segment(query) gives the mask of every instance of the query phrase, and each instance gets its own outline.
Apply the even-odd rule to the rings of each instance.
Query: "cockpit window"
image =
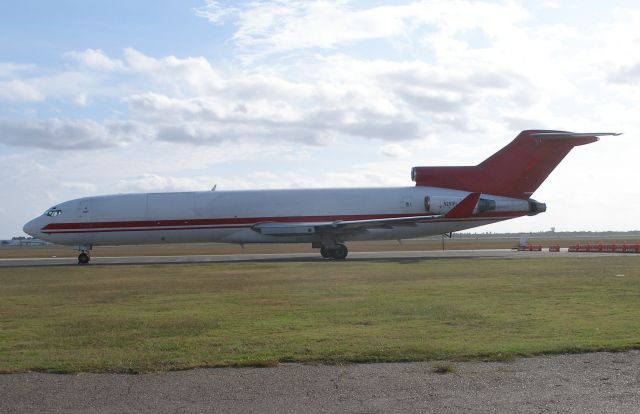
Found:
[[[49,217],[54,217],[62,213],[62,210],[58,209],[54,207],[50,209],[45,212],[45,215]]]

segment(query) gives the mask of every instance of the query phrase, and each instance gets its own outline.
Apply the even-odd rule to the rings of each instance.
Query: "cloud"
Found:
[[[214,144],[223,141],[244,141],[249,140],[267,145],[285,141],[304,143],[310,145],[324,145],[340,137],[358,137],[387,140],[403,140],[420,138],[424,133],[418,123],[402,116],[391,116],[364,108],[349,108],[329,110],[316,107],[312,100],[294,100],[290,102],[265,102],[257,96],[238,101],[221,99],[217,97],[173,98],[163,95],[147,93],[126,98],[132,112],[149,123],[156,126],[158,139],[166,141],[199,144]],[[342,105],[336,101],[335,106]]]
[[[53,119],[41,121],[37,120],[0,120],[0,143],[6,145],[13,146],[34,147],[53,150],[72,150],[81,151],[120,146],[125,146],[145,136],[144,128],[137,124],[131,122],[109,121],[102,124],[89,119],[78,120],[74,119]]]
[[[468,103],[468,99],[461,95],[445,94],[432,91],[428,88],[412,87],[414,88],[400,88],[396,90],[397,95],[408,103],[416,108],[416,110],[425,111],[433,113],[448,112],[461,112]]]
[[[16,101],[29,102],[42,101],[46,98],[44,94],[36,88],[28,83],[21,80],[10,80],[12,81],[0,82],[0,100]]]
[[[507,116],[503,116],[502,118],[507,124],[510,129],[514,131],[519,131],[529,129],[554,129],[553,126],[545,125],[542,121],[528,118],[523,118]]]
[[[66,118],[69,131],[83,130],[75,136],[93,136],[85,140],[88,148],[124,144],[141,139],[181,145],[218,145],[222,143],[253,143],[266,146],[291,145],[328,146],[354,138],[392,142],[451,136],[460,138],[459,133],[488,134],[492,137],[537,118],[539,123],[552,125],[564,116],[551,106],[554,101],[573,98],[577,88],[568,86],[571,77],[590,77],[589,65],[571,65],[564,60],[581,51],[562,51],[560,39],[549,45],[549,38],[574,39],[577,32],[558,25],[534,28],[518,24],[532,17],[523,7],[511,2],[432,1],[359,8],[352,2],[269,1],[242,3],[210,1],[196,13],[219,25],[231,21],[236,29],[231,39],[244,53],[250,49],[259,53],[317,48],[330,52],[289,56],[285,59],[248,66],[237,62],[221,64],[201,56],[151,56],[133,48],[124,49],[121,57],[109,56],[98,48],[67,53],[78,65],[53,74],[14,79],[24,92],[9,94],[27,101],[61,99],[91,108],[103,96],[113,97],[127,106],[116,114],[121,123],[137,126],[135,133],[116,131],[114,122]],[[355,58],[339,47],[387,35],[410,44],[410,53],[392,57]],[[30,139],[1,139],[7,145],[29,145],[52,149],[46,132],[38,131],[48,139],[36,140],[24,131],[32,131],[35,123],[50,129],[49,121],[26,120],[22,133]],[[467,34],[482,34],[488,44],[478,48]],[[346,30],[332,30],[346,21],[352,23]],[[548,84],[540,85],[541,75],[550,75]],[[400,52],[406,44],[392,44]],[[304,27],[309,33],[296,35]],[[262,22],[257,16],[265,11]],[[75,146],[63,144],[66,150]]]
[[[38,68],[34,65],[28,64],[20,64],[9,62],[0,62],[0,78],[5,77],[9,77],[14,76],[22,72],[26,72],[34,70]]]
[[[342,44],[348,44],[370,39],[389,38],[403,33],[407,14],[404,7],[376,7],[365,9],[353,9],[347,1],[327,2],[293,1],[274,1],[248,2],[240,6],[236,2],[210,1],[205,6],[196,10],[197,15],[206,18],[215,25],[231,21],[237,27],[232,40],[247,55],[262,56],[271,54],[310,48],[330,49]]]
[[[311,49],[329,50],[344,46],[372,40],[401,43],[412,47],[413,40],[418,34],[441,31],[448,36],[478,28],[490,38],[499,35],[506,21],[510,25],[515,25],[528,16],[526,9],[514,2],[453,1],[449,0],[415,1],[401,4],[365,7],[357,7],[355,2],[346,0],[333,2],[315,1],[284,1],[278,0],[241,3],[209,0],[205,6],[196,10],[196,15],[206,18],[214,24],[233,23],[236,29],[232,39],[241,52],[249,61],[276,54]]]
[[[156,85],[172,86],[173,91],[183,91],[187,93],[207,93],[217,90],[222,82],[219,74],[204,57],[191,57],[181,58],[171,55],[160,58],[152,57],[132,48],[125,48],[122,59],[111,58],[99,49],[87,49],[83,51],[72,51],[64,54],[79,63],[82,69],[87,69],[103,71],[119,71],[121,76],[135,76],[144,78],[157,83]]]
[[[28,78],[25,86],[35,85],[34,91],[43,90],[51,97],[66,98],[80,106],[92,106],[100,96],[119,95],[129,112],[118,115],[122,122],[145,127],[141,134],[143,138],[182,145],[217,145],[223,142],[252,142],[264,145],[277,145],[284,142],[323,147],[345,139],[360,138],[388,141],[420,140],[439,130],[482,130],[484,126],[468,121],[474,110],[492,98],[501,98],[513,90],[526,90],[527,81],[511,72],[483,68],[468,68],[460,66],[447,71],[425,61],[360,60],[340,54],[293,60],[278,65],[227,71],[217,69],[204,57],[153,57],[130,48],[123,51],[123,59],[112,58],[97,48],[68,53],[80,66],[53,75]],[[138,138],[118,131],[113,135],[114,122],[67,119],[65,123],[69,129],[65,134],[73,136],[88,136],[77,149],[119,145]],[[12,134],[18,136],[28,135],[25,139],[2,139],[7,145],[25,145],[72,150],[75,145],[52,143],[44,129],[37,133],[47,139],[38,140],[25,131],[34,131],[34,121],[25,121],[22,134],[17,133],[17,126],[13,124]],[[39,120],[41,127],[64,129],[59,122],[50,125]],[[519,100],[529,95],[519,92]]]
[[[201,191],[210,189],[209,184],[211,180],[205,179],[200,180],[191,178],[166,176],[155,174],[143,174],[139,176],[131,179],[126,179],[118,181],[115,185],[116,191],[125,192],[163,192],[186,191]]]
[[[386,144],[380,147],[380,153],[386,157],[395,158],[402,158],[407,156],[411,153],[407,149],[397,144]]]
[[[224,22],[233,16],[238,13],[239,9],[233,6],[227,5],[222,4],[222,2],[214,0],[206,0],[206,5],[198,8],[194,9],[197,16],[204,17],[212,23],[216,24],[220,24]]]
[[[125,61],[129,69],[139,74],[149,78],[165,86],[173,86],[173,89],[185,93],[194,93],[198,94],[215,93],[222,85],[222,80],[219,73],[212,67],[208,60],[203,57],[194,57],[180,58],[173,56],[168,56],[158,59],[151,57],[132,48],[127,48],[124,52]]]
[[[640,62],[620,68],[609,76],[609,78],[612,82],[624,84],[632,84],[640,82]]]
[[[118,99],[147,90],[186,96],[194,96],[215,94],[222,86],[222,77],[205,57],[193,57],[179,58],[171,55],[160,58],[155,58],[131,48],[124,50],[122,59],[110,57],[99,49],[87,49],[83,51],[71,51],[64,54],[75,66],[59,68],[49,68],[7,63],[0,63],[0,101],[27,102],[37,102],[57,100],[61,103],[75,102],[78,106],[89,106],[96,98]]]
[[[87,49],[81,52],[75,51],[68,52],[66,55],[74,59],[84,66],[90,69],[102,70],[107,71],[122,70],[124,69],[124,65],[122,61],[117,59],[111,59],[99,49]]]
[[[113,97],[122,92],[122,87],[108,78],[103,77],[103,73],[86,67],[78,67],[70,70],[64,70],[54,71],[47,68],[36,68],[24,73],[13,73],[8,80],[0,81],[0,101],[27,102],[32,102],[36,103],[57,101],[55,106],[59,107],[70,101],[84,106],[88,101],[89,96]]]
[[[87,194],[95,193],[97,189],[96,185],[92,183],[83,182],[75,181],[64,181],[60,183],[60,187],[65,190],[69,190],[75,192]]]
[[[377,7],[361,10],[352,9],[347,2],[317,2],[299,1],[283,2],[275,1],[271,2],[254,3],[237,13],[238,29],[234,35],[234,41],[243,46],[261,47],[275,51],[282,51],[313,47],[331,48],[339,44],[356,42],[368,39],[384,38],[397,35],[404,29],[403,19],[407,17],[403,8],[391,7]]]
[[[216,72],[220,78],[216,92],[198,93],[193,88],[189,94],[181,77],[172,78],[173,88],[182,92],[148,92],[127,96],[124,100],[135,118],[153,125],[160,140],[196,144],[216,144],[223,141],[251,140],[265,144],[284,141],[305,143],[311,145],[325,145],[343,138],[356,137],[396,141],[422,139],[439,126],[464,130],[473,129],[466,120],[468,108],[483,102],[491,96],[502,96],[512,89],[524,90],[528,83],[512,73],[470,69],[438,70],[435,65],[417,61],[399,62],[381,60],[363,61],[339,55],[331,57],[318,57],[305,60],[306,70],[301,79],[299,74],[291,76],[298,68],[298,60],[265,72],[262,67],[235,73]],[[129,49],[131,66],[142,73],[148,71],[162,73],[174,64],[170,58],[155,59]],[[213,67],[201,58],[188,58],[181,62],[195,62],[206,71]],[[429,115],[430,125],[416,115]]]

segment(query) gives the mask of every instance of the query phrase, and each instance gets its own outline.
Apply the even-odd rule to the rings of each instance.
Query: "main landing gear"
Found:
[[[80,253],[78,257],[78,264],[81,265],[85,265],[89,263],[90,259],[90,254],[91,246],[78,246],[77,245],[76,250],[80,251]]]
[[[321,246],[320,251],[322,258],[329,258],[337,260],[343,260],[347,257],[348,253],[347,247],[343,244],[336,244],[332,247]]]

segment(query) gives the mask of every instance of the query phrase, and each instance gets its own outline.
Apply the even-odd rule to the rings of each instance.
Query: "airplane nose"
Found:
[[[23,228],[24,233],[25,233],[35,238],[38,238],[40,228],[39,227],[38,222],[38,218],[31,220],[24,225]]]

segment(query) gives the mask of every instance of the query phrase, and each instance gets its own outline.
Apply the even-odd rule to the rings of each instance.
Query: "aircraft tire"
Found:
[[[323,246],[320,249],[320,253],[322,257],[326,259],[331,257],[330,252],[328,249]]]
[[[347,257],[348,253],[348,251],[347,247],[343,244],[337,244],[335,249],[331,249],[331,257],[336,260],[343,260]]]
[[[90,258],[88,254],[83,252],[84,253],[80,253],[78,257],[78,264],[85,265],[83,264],[88,264],[90,260]]]

